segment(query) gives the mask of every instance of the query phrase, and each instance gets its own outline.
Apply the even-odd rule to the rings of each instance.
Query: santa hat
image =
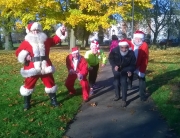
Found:
[[[78,47],[76,46],[77,47],[73,47],[72,50],[72,54],[79,53]]]
[[[99,45],[98,41],[94,40],[93,40],[90,45],[90,48],[95,47],[93,46],[98,47],[99,47]]]
[[[118,45],[122,47],[126,47],[130,45],[128,40],[127,39],[123,39],[119,41]]]
[[[144,32],[138,30],[134,33],[134,37],[133,35],[134,39],[135,37],[139,38],[144,39],[144,34],[145,36]]]
[[[29,23],[26,28],[26,33],[29,33],[30,31],[37,30],[42,31],[42,27],[40,23],[36,22],[32,22],[34,23]]]

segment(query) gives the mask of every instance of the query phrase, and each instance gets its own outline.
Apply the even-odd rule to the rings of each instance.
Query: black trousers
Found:
[[[88,79],[90,87],[91,88],[92,88],[96,81],[99,68],[99,62],[98,64],[94,66],[90,66],[94,68],[91,70],[89,70],[89,74]]]
[[[146,88],[146,81],[145,77],[139,77],[138,75],[139,83],[139,95],[141,99],[144,99],[145,98]],[[135,74],[132,75],[132,76],[128,78],[128,83],[131,84],[132,84],[133,78]]]
[[[114,77],[114,81],[113,85],[114,83],[115,92],[115,96],[118,98],[120,98],[120,92],[122,92],[122,100],[125,101],[126,101],[127,97],[127,87],[128,83],[127,82],[127,76],[128,78],[127,73],[126,71],[120,71],[122,72],[115,71],[113,70]]]

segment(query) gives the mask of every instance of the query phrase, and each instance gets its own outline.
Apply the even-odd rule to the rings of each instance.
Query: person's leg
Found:
[[[77,75],[75,74],[71,74],[73,75],[68,75],[67,79],[66,80],[65,85],[68,90],[70,95],[73,94],[77,93],[76,92],[76,90],[74,88],[74,84],[77,77]]]
[[[126,106],[127,92],[128,83],[127,82],[127,73],[125,72],[121,72],[120,82],[121,84],[122,98],[122,105],[120,106],[125,107]]]
[[[98,64],[92,68],[94,68],[93,82],[93,87],[94,89],[97,88],[97,85],[95,85],[98,73],[99,68],[99,64]]]
[[[132,89],[133,76],[134,74],[131,75],[131,76],[127,78],[128,82],[128,89]]]
[[[114,77],[114,82],[113,83],[115,91],[115,98],[112,100],[116,101],[120,99],[120,73],[116,71],[113,71]]]
[[[21,95],[24,97],[24,110],[27,110],[31,107],[30,102],[31,98],[31,94],[33,93],[35,85],[39,77],[37,76],[32,76],[34,77],[29,77],[25,79],[24,84],[25,85],[21,86],[20,91]]]
[[[140,99],[141,101],[145,101],[146,99],[145,93],[146,91],[146,82],[145,77],[141,78],[143,77],[138,77],[139,79],[139,91]]]
[[[89,85],[87,80],[85,76],[80,82],[80,83],[82,87],[82,96],[84,101],[87,102],[89,97]]]
[[[96,65],[91,67],[93,67],[93,69],[89,71],[89,77],[88,77],[90,88],[93,88],[94,83],[95,84],[97,77],[99,66],[99,64]]]
[[[56,96],[57,86],[55,83],[54,78],[52,74],[48,74],[40,76],[42,81],[45,86],[45,92],[49,95],[51,103],[52,106],[56,106],[60,105],[58,104]]]

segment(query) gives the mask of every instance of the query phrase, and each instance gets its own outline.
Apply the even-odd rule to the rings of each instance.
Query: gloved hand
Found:
[[[145,77],[145,73],[143,73],[139,71],[138,74],[139,77],[144,78]]]
[[[83,78],[83,75],[79,73],[77,73],[77,77],[80,82]]]
[[[76,72],[72,69],[70,69],[69,72],[69,74],[76,74]]]

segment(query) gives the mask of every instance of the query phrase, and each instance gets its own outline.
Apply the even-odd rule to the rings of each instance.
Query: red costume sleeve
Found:
[[[25,61],[26,56],[29,54],[28,47],[27,49],[28,42],[27,41],[23,41],[15,52],[16,57],[17,57],[19,62],[22,63],[26,62]]]
[[[69,72],[70,69],[73,69],[72,64],[70,63],[72,63],[71,59],[72,61],[72,56],[70,55],[69,54],[66,58],[66,66]]]
[[[149,52],[147,43],[144,42],[143,45],[139,50],[139,54],[137,55],[141,55],[140,59],[141,57],[141,62],[139,67],[139,71],[143,73],[145,73],[148,63],[149,56]]]

